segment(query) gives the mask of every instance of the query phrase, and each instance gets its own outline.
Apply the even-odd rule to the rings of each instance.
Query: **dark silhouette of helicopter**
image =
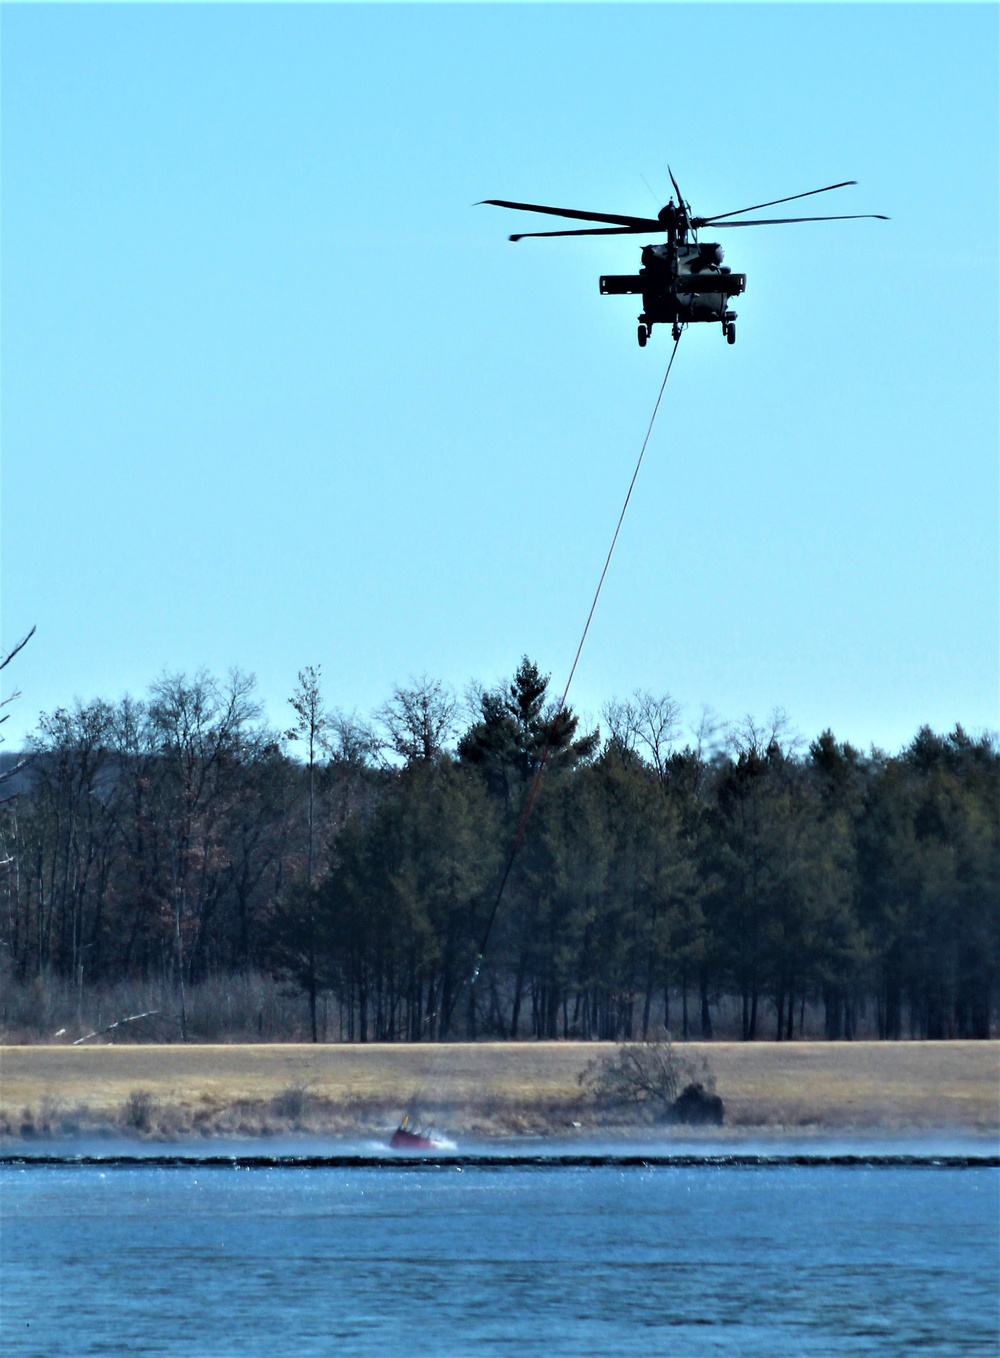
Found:
[[[851,185],[858,181],[848,181],[710,217],[693,216],[668,166],[677,201],[672,199],[652,218],[574,210],[503,200],[483,200],[486,204],[580,220],[614,224],[607,227],[511,234],[510,241],[533,237],[666,233],[666,244],[646,245],[641,250],[641,269],[636,275],[609,275],[600,277],[600,292],[606,295],[641,294],[643,310],[639,316],[638,343],[643,348],[655,323],[670,324],[675,341],[685,326],[694,322],[719,322],[728,343],[736,343],[736,312],[730,309],[730,301],[745,290],[746,274],[734,273],[722,264],[723,250],[719,244],[698,242],[698,232],[703,228],[726,228],[868,218],[889,220],[881,214],[853,214],[837,216],[733,221],[728,218]]]

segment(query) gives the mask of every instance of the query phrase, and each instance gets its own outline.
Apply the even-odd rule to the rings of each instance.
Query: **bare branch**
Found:
[[[123,1018],[101,1029],[95,1030],[88,1034],[75,1040],[72,1045],[79,1045],[93,1037],[105,1034],[125,1024],[156,1015],[160,1014],[161,1010],[154,1010]]]
[[[0,773],[0,786],[15,776],[30,763],[30,758],[26,757],[18,760],[14,765]]]
[[[9,651],[4,654],[0,655],[0,670],[4,669],[24,647],[31,638],[36,633],[36,626],[32,626],[28,633]]]

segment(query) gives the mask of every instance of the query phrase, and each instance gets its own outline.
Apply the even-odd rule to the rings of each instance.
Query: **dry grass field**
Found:
[[[366,1045],[113,1045],[0,1047],[0,1133],[14,1137],[119,1130],[148,1135],[245,1135],[294,1130],[346,1135],[390,1126],[416,1094],[426,1114],[455,1133],[503,1134],[562,1130],[575,1124],[592,1125],[598,1115],[582,1095],[576,1078],[587,1062],[612,1050],[592,1043],[457,1044],[440,1046]],[[1000,1132],[1000,1042],[742,1043],[674,1044],[679,1055],[706,1058],[725,1104],[727,1125],[735,1131],[960,1130],[987,1134]]]

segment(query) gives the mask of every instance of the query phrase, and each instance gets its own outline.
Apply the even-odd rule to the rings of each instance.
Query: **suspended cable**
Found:
[[[527,824],[552,746],[559,717],[563,712],[639,473],[679,344],[678,333],[671,353],[597,585],[564,690],[548,727],[547,737],[520,818],[515,836],[479,946],[474,967],[467,983],[472,994],[479,976],[485,952],[514,862],[523,841]],[[429,1068],[409,1101],[409,1111],[404,1115],[390,1144],[394,1147],[411,1148],[431,1145],[430,1134],[418,1132],[416,1120],[421,1091],[430,1083],[440,1055],[440,1050],[432,1060]],[[447,1034],[451,1017],[464,986],[460,986],[444,1009],[438,1035],[443,1038]],[[424,1022],[432,1022],[435,1015],[427,1015]]]
[[[470,980],[470,986],[474,986],[478,978],[486,948],[513,865],[523,840],[527,824],[553,743],[558,721],[565,707],[570,689],[592,621],[643,460],[679,344],[679,334],[673,347],[639,454],[589,610],[566,684],[556,710],[548,726],[548,735],[518,825],[514,840],[478,950],[475,964]],[[444,1029],[446,1030],[455,1001],[453,1000],[445,1015]]]

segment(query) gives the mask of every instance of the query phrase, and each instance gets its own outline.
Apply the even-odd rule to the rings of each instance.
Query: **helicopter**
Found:
[[[540,237],[666,233],[666,244],[648,244],[641,248],[641,268],[637,274],[600,276],[601,295],[641,294],[643,309],[638,318],[638,344],[644,348],[655,324],[670,324],[675,342],[688,324],[696,322],[720,322],[727,343],[735,344],[737,314],[729,303],[746,289],[746,274],[734,273],[722,263],[723,251],[719,244],[698,241],[699,230],[840,220],[869,219],[890,220],[881,214],[867,214],[732,221],[727,219],[858,183],[850,180],[714,216],[694,216],[682,195],[672,170],[667,166],[675,194],[654,218],[576,210],[504,200],[483,200],[483,204],[611,225],[602,227],[512,234],[510,241]]]

